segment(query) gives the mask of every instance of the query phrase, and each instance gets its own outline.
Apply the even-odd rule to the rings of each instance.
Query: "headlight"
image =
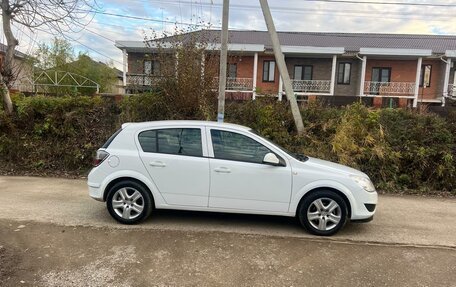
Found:
[[[368,192],[374,192],[375,190],[375,188],[373,184],[370,179],[365,177],[354,175],[350,175],[351,178],[360,186],[365,190]]]

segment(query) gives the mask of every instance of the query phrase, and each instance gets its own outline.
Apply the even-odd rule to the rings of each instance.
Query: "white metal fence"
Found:
[[[160,77],[144,74],[127,74],[126,80],[128,86],[151,86],[156,85],[160,78]]]
[[[245,91],[252,92],[253,90],[253,79],[251,78],[237,78],[227,77],[226,80],[226,90],[235,91]],[[214,83],[218,88],[219,79],[220,78],[216,77]]]
[[[448,88],[448,96],[451,97],[456,97],[456,85],[452,84],[450,84]]]
[[[326,93],[330,93],[331,91],[331,81],[329,80],[292,80],[292,85],[294,93],[295,92],[303,92]]]
[[[369,95],[384,95],[405,96],[413,96],[415,91],[415,82],[380,82],[366,81],[365,83],[364,94]]]

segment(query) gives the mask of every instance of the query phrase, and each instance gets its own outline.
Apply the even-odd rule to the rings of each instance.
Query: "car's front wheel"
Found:
[[[135,224],[140,222],[148,217],[152,210],[152,201],[149,193],[144,186],[134,181],[123,181],[114,185],[109,191],[107,199],[107,208],[112,217],[119,222],[125,224]]]
[[[319,190],[306,197],[301,204],[297,214],[301,225],[313,234],[323,236],[330,236],[338,232],[345,224],[347,220],[347,206],[343,198],[332,190]]]

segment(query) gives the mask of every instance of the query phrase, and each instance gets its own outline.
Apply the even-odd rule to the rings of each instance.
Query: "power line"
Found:
[[[94,11],[94,13],[118,17],[133,19],[140,20],[155,22],[161,23],[178,24],[186,25],[191,26],[206,27],[210,26],[207,24],[200,24],[194,23],[180,22],[170,21],[157,19],[145,17],[128,15],[125,15],[114,13],[99,11]],[[210,27],[216,28],[218,28],[214,26]],[[222,27],[217,27],[220,28]]]
[[[419,3],[397,2],[388,2],[366,1],[362,1],[342,0],[305,0],[303,1],[312,2],[323,2],[336,3],[357,4],[363,4],[384,5],[392,5],[407,6],[438,7],[444,7],[449,8],[456,7],[456,4],[444,4],[436,3],[438,4],[428,3]]]
[[[349,0],[303,0],[301,1],[312,2],[337,3],[344,4],[360,4],[383,5],[408,6],[434,7],[451,8],[456,8],[456,3],[449,4],[433,3],[421,3],[399,2],[372,1],[367,1],[363,0],[359,1]],[[258,9],[261,8],[257,5],[250,5],[234,4],[230,4],[230,8],[235,7],[254,7]],[[177,4],[178,2],[174,0],[161,0],[157,2],[159,2],[162,4],[166,3],[171,4]],[[220,7],[223,5],[221,4],[216,4],[206,2],[200,4],[206,6],[212,5]],[[193,1],[178,1],[182,4],[193,4]],[[284,8],[285,7],[271,6],[270,9],[273,10]],[[139,1],[141,2],[146,3],[154,2],[154,1]],[[293,7],[292,9],[300,9],[297,7]]]
[[[63,37],[73,41],[90,50],[106,58],[123,65],[123,63],[109,56],[94,49],[71,37],[67,35],[63,34],[62,35]],[[23,34],[28,37],[30,40],[39,45],[41,43],[39,43],[35,40],[25,33]],[[47,31],[41,31],[48,34],[52,36],[56,36],[55,35]]]
[[[82,46],[100,55],[112,60],[113,61],[123,65],[123,62],[121,62],[109,56],[94,49],[84,44],[79,41],[72,38],[66,35],[69,39],[74,41],[81,45]]]
[[[432,22],[447,22],[441,18],[453,18],[453,14],[433,13],[419,14],[415,13],[411,15],[410,12],[406,12],[388,11],[388,15],[385,15],[384,11],[374,10],[367,11],[363,10],[349,10],[331,9],[317,8],[283,7],[271,7],[271,10],[284,13],[310,14],[315,15],[350,16],[360,18],[372,18],[373,14],[381,14],[382,18],[403,20],[425,19]],[[177,2],[172,0],[163,0],[159,1],[155,0],[147,0],[147,3],[155,3],[175,5],[185,4],[188,5],[193,3],[182,1]],[[253,5],[244,5],[230,4],[230,9],[243,10],[248,9],[256,10],[260,7]],[[212,7],[221,8],[221,4],[202,3],[200,4],[212,9]],[[144,0],[130,0],[138,2],[145,3]],[[182,24],[193,25],[195,24],[183,23],[179,23]],[[390,15],[397,15],[398,17],[393,17]],[[409,17],[399,17],[400,16],[411,16]],[[157,19],[153,19],[156,21],[161,21]],[[212,27],[216,29],[221,27]],[[332,12],[330,13],[324,13],[326,12]]]
[[[289,8],[279,8],[288,13],[297,13],[317,15],[344,16],[349,16],[359,18],[367,18],[371,19],[373,15],[372,11],[368,12],[359,11],[355,11],[320,9],[312,9],[302,10],[296,9],[288,10]],[[395,13],[393,12],[388,15],[381,14],[384,19],[411,20],[424,20],[430,22],[446,22],[449,20],[441,18],[452,18],[451,15],[436,14],[418,15],[413,15],[401,13]],[[168,23],[186,25],[190,26],[212,28],[221,29],[221,27],[219,26],[210,25],[210,23],[204,24],[199,24],[184,22],[177,22],[169,21],[137,16],[124,15],[120,14],[99,11],[95,13],[118,17],[139,20],[157,22],[164,22]],[[257,9],[257,7],[253,6],[245,6],[244,9]],[[389,16],[392,14],[396,14],[398,17]],[[406,16],[410,15],[412,17],[400,17],[401,15]],[[232,25],[230,28],[235,29]],[[243,28],[236,28],[241,30]],[[242,30],[248,30],[247,28]]]

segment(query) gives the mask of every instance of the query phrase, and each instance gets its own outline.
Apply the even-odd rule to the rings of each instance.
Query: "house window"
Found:
[[[145,60],[144,63],[144,74],[149,75],[155,75],[155,76],[159,75],[160,71],[160,66],[158,61],[152,60]]]
[[[372,81],[375,82],[390,82],[391,80],[391,68],[373,68],[372,73]]]
[[[371,80],[372,82],[370,86],[370,93],[376,95],[380,94],[382,87],[390,84],[381,84],[383,83],[387,83],[391,81],[391,68],[386,68],[382,67],[380,68],[373,68],[372,71]]]
[[[351,72],[351,63],[339,63],[338,72],[338,78],[337,83],[339,84],[348,85],[350,84]]]
[[[431,75],[432,65],[431,65],[425,64],[427,65],[422,65],[421,70],[419,86],[422,87],[425,85],[425,87],[430,87],[431,81]]]
[[[294,80],[312,80],[313,74],[313,66],[309,65],[295,65],[294,68]]]
[[[263,64],[263,82],[274,82],[275,80],[275,61],[264,61]]]
[[[228,64],[227,75],[227,77],[232,78],[237,78],[237,64],[230,64],[232,63]]]

